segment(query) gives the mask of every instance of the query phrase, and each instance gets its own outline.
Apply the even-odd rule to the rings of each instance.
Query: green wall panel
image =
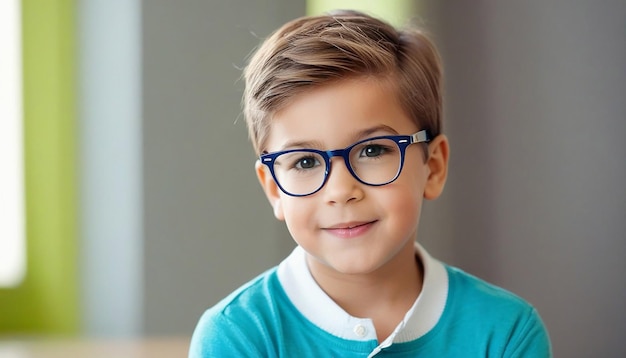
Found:
[[[385,1],[383,0],[307,0],[307,15],[317,15],[333,9],[352,9],[359,10],[384,19],[397,26],[402,25],[415,14],[415,5],[416,1],[398,0]]]
[[[24,90],[24,107],[27,261],[27,273],[24,281],[17,289],[0,289],[0,331],[3,335],[28,334],[75,334],[79,330],[77,239],[76,121],[75,108],[75,50],[74,46],[75,2],[68,0],[22,0]]]

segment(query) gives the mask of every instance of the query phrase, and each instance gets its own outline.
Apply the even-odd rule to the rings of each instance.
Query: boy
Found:
[[[323,16],[301,18],[287,23],[265,41],[251,59],[245,71],[244,111],[252,143],[258,156],[255,171],[277,219],[284,221],[298,246],[282,263],[243,286],[203,315],[193,335],[189,357],[367,357],[378,356],[411,357],[547,357],[551,355],[547,333],[535,309],[514,295],[434,259],[416,242],[422,199],[436,199],[442,191],[447,177],[448,140],[441,132],[442,110],[441,67],[437,52],[427,38],[416,30],[398,30],[379,20],[355,11],[342,11]]]

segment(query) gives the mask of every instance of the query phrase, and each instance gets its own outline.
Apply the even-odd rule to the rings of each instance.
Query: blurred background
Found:
[[[441,51],[446,73],[445,128],[451,142],[450,177],[443,197],[425,204],[418,240],[437,258],[508,289],[530,301],[540,311],[551,336],[556,357],[626,357],[626,278],[626,2],[618,0],[486,1],[374,1],[268,0],[264,1],[16,0],[20,8],[23,78],[23,147],[25,226],[25,273],[20,280],[0,286],[0,348],[24,339],[167,339],[178,336],[185,346],[201,313],[241,284],[276,264],[295,247],[282,223],[275,220],[252,170],[255,159],[239,109],[242,91],[241,70],[250,52],[272,31],[290,19],[335,8],[358,8],[400,25],[413,21],[428,31]],[[13,173],[4,167],[1,176],[22,175]],[[0,241],[12,238],[0,232]]]

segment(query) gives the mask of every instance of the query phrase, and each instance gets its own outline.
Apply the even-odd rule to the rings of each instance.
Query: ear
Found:
[[[265,193],[268,200],[273,208],[274,214],[277,219],[283,221],[284,219],[284,212],[282,206],[280,189],[275,182],[268,168],[257,160],[255,164],[255,170],[259,181]]]
[[[443,190],[447,177],[449,153],[449,144],[446,136],[442,134],[437,136],[434,140],[429,143],[428,147],[429,155],[426,164],[429,169],[429,173],[424,191],[424,198],[431,200],[439,197]]]

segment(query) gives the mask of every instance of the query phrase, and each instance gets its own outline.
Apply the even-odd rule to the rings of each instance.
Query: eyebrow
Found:
[[[379,132],[389,132],[393,135],[398,135],[397,131],[391,127],[386,125],[378,125],[373,127],[362,130],[358,132],[353,135],[351,143],[359,142],[357,141],[361,140],[366,139],[374,133]],[[317,141],[288,141],[277,150],[281,151],[293,148],[318,148],[322,147],[321,142]]]

